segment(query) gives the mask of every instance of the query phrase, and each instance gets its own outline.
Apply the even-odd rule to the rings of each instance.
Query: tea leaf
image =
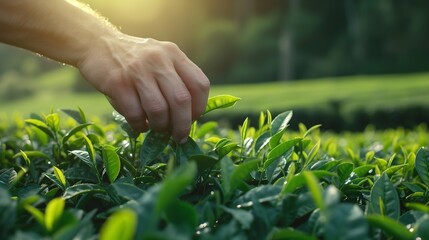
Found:
[[[141,166],[144,167],[151,162],[156,159],[156,158],[168,145],[170,138],[169,134],[165,132],[157,132],[149,131],[146,135],[143,143],[140,150],[140,154]]]
[[[67,188],[64,193],[63,196],[64,199],[69,199],[76,196],[89,193],[104,193],[107,191],[106,190],[103,186],[96,184],[77,184]]]
[[[369,239],[368,236],[369,227],[367,222],[362,211],[358,205],[353,204],[342,204],[338,205],[335,205],[327,211],[327,218],[325,226],[325,238],[323,239],[330,240],[360,240]]]
[[[428,150],[425,148],[420,148],[418,152],[417,153],[415,163],[415,169],[423,183],[427,186],[429,186],[429,150]]]
[[[301,138],[295,138],[282,143],[277,146],[268,153],[267,159],[264,163],[264,167],[265,169],[276,159],[283,155],[303,139]]]
[[[58,221],[62,215],[64,210],[65,200],[62,198],[56,198],[52,200],[48,203],[48,204],[45,211],[45,216],[44,218],[45,226],[48,231],[52,231],[54,227],[54,226]]]
[[[159,213],[167,209],[167,207],[177,199],[185,188],[192,183],[196,175],[197,169],[195,163],[191,162],[187,164],[182,166],[176,170],[163,181],[160,188],[156,205],[156,212]]]
[[[65,177],[63,173],[60,169],[55,166],[52,168],[54,168],[54,172],[56,179],[60,182],[63,187],[66,187],[66,181]]]
[[[137,224],[137,216],[132,210],[128,209],[123,209],[118,211],[111,215],[103,225],[100,231],[100,240],[121,239],[126,240],[130,240],[134,239],[134,235],[136,230]]]
[[[396,220],[399,218],[400,212],[399,198],[396,189],[389,179],[385,172],[374,184],[371,190],[370,201],[370,209],[371,213],[384,214],[389,217]]]
[[[275,135],[275,134],[280,132],[286,129],[290,120],[291,120],[293,113],[292,111],[287,111],[280,114],[275,117],[271,124],[271,131],[270,129],[271,136]]]
[[[413,238],[413,234],[404,226],[395,220],[385,216],[384,216],[372,214],[365,216],[366,219],[370,225],[376,228],[379,228],[395,239],[408,240],[414,239]]]
[[[107,145],[102,147],[102,153],[104,165],[106,169],[106,172],[110,182],[112,183],[115,181],[119,174],[121,167],[121,163],[118,155],[114,147],[109,145]]]
[[[216,96],[209,98],[207,104],[206,109],[204,114],[206,114],[214,110],[219,109],[228,108],[233,106],[241,99],[237,97],[229,95],[220,95]]]
[[[28,119],[24,121],[29,124],[34,126],[42,131],[50,137],[55,139],[54,134],[45,123],[39,120],[35,119]]]
[[[93,125],[93,123],[83,123],[85,124],[81,124],[73,128],[67,132],[64,136],[62,140],[62,143],[65,144],[69,139],[71,137],[83,129],[91,125]]]

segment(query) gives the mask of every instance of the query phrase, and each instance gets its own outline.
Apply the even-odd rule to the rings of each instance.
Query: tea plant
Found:
[[[80,110],[62,110],[67,117],[55,112],[43,116],[33,115],[27,120],[17,119],[14,124],[0,126],[0,239],[252,239],[429,239],[429,190],[429,152],[426,148],[429,141],[427,129],[421,125],[411,132],[399,129],[379,132],[369,129],[361,133],[346,133],[339,135],[322,132],[317,125],[308,129],[301,123],[299,132],[287,130],[293,114],[290,110],[273,117],[269,111],[261,112],[258,123],[250,123],[246,117],[237,131],[218,126],[217,122],[194,123],[187,144],[177,145],[166,132],[149,132],[141,134],[134,133],[121,115],[114,114],[115,122],[104,124],[89,121],[84,112]],[[206,112],[233,106],[239,99],[232,96],[217,96],[209,99]]]

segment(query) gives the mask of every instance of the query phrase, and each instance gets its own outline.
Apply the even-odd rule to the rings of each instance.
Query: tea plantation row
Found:
[[[33,115],[28,119],[17,119],[14,123],[0,124],[0,239],[360,239],[429,239],[429,211],[428,202],[429,170],[428,131],[425,126],[418,126],[412,131],[400,129],[379,131],[368,129],[360,133],[335,134],[323,131],[323,126],[306,127],[301,124],[298,132],[287,129],[294,113],[287,111],[273,117],[269,111],[261,113],[257,121],[250,122],[246,118],[238,129],[224,129],[215,122],[195,123],[187,143],[179,146],[165,133],[148,132],[136,135],[121,116],[115,113],[115,120],[110,123],[91,122],[80,109],[52,112],[43,116]],[[205,113],[232,105],[240,99],[230,96],[218,96],[210,99]]]

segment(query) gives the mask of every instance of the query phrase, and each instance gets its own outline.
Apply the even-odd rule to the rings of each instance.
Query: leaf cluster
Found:
[[[428,132],[422,125],[413,131],[395,130],[379,132],[369,129],[361,133],[346,133],[338,135],[321,131],[319,125],[307,129],[302,123],[299,131],[288,131],[293,112],[287,111],[273,117],[269,111],[260,113],[259,121],[253,124],[246,118],[238,130],[220,127],[217,122],[194,123],[186,144],[176,144],[167,133],[155,132],[135,133],[120,114],[114,114],[115,121],[107,124],[88,120],[84,112],[79,110],[63,110],[64,116],[54,112],[44,116],[34,115],[25,120],[18,119],[14,124],[0,128],[0,239],[92,239],[366,239],[429,239],[429,193],[429,169]],[[239,99],[232,96],[216,96],[209,100],[206,112],[233,106]]]

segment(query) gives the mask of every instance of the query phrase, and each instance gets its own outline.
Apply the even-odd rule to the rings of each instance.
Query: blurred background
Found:
[[[293,0],[183,0],[179,1],[157,0],[126,0],[118,1],[84,0],[93,8],[127,34],[175,42],[209,76],[213,87],[210,95],[231,94],[242,98],[235,108],[206,116],[205,120],[222,120],[235,125],[241,123],[245,116],[250,116],[255,124],[260,111],[270,110],[273,114],[287,110],[294,110],[294,122],[309,125],[322,123],[325,129],[339,130],[360,130],[371,124],[378,128],[397,127],[411,127],[429,121],[429,43],[429,1],[379,0],[335,0],[315,1]],[[0,118],[9,118],[15,114],[46,113],[51,109],[80,107],[89,114],[109,117],[112,109],[101,94],[96,93],[80,76],[76,70],[28,52],[5,45],[0,45]]]

